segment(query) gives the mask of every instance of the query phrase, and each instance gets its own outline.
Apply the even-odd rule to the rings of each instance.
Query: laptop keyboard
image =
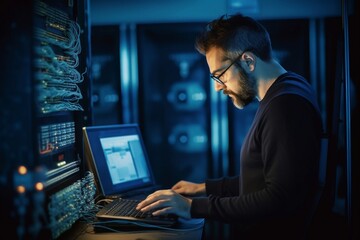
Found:
[[[122,217],[135,218],[143,221],[144,222],[170,225],[175,223],[177,218],[175,215],[171,215],[153,216],[152,213],[153,211],[146,212],[142,212],[136,209],[137,204],[142,200],[128,199],[118,198],[111,203],[105,206],[97,215],[99,218],[114,216]]]
[[[106,211],[106,215],[107,214],[118,216],[138,217],[141,218],[152,217],[151,212],[142,212],[136,209],[137,204],[141,201],[140,200],[126,199],[120,199],[116,201],[116,203],[111,208]]]

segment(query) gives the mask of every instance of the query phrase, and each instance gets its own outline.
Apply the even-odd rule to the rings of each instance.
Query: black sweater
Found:
[[[303,233],[308,209],[311,203],[317,184],[318,163],[320,154],[320,147],[322,128],[322,122],[315,94],[306,80],[294,73],[289,72],[282,75],[273,83],[260,103],[252,124],[242,146],[240,157],[240,176],[215,179],[206,181],[206,192],[209,197],[194,198],[191,207],[191,216],[218,220],[237,225],[236,230],[240,234],[239,238],[244,239],[247,233],[251,239],[265,236],[295,238]]]

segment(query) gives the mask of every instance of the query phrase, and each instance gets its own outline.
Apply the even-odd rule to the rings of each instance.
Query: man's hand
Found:
[[[153,193],[147,196],[147,198],[138,204],[136,209],[145,212],[150,211],[154,211],[152,215],[156,216],[168,214],[174,214],[178,216],[183,218],[190,219],[191,217],[190,211],[191,205],[192,200],[181,195],[175,192],[174,190],[169,189],[167,190],[160,190]]]
[[[173,186],[172,189],[173,190],[178,193],[183,195],[190,196],[205,196],[206,194],[206,192],[205,183],[199,183],[201,184],[189,182],[185,181],[181,180],[183,181],[180,181]]]

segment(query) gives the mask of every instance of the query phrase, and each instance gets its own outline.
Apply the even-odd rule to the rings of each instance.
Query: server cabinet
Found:
[[[20,0],[10,1],[1,1],[1,54],[1,68],[3,72],[1,79],[0,119],[2,124],[0,133],[1,141],[0,148],[1,162],[0,177],[2,222],[6,222],[5,234],[11,238],[24,239],[57,238],[77,220],[91,204],[93,187],[92,176],[83,174],[81,127],[91,123],[89,96],[89,55],[88,51],[89,35],[87,17],[88,5],[87,1],[64,1],[46,0],[24,1]]]
[[[197,182],[203,181],[209,175],[211,160],[210,143],[211,145],[210,104],[209,89],[210,85],[209,72],[205,59],[194,48],[196,34],[202,30],[203,24],[187,24],[141,24],[137,26],[139,83],[139,121],[143,131],[145,140],[158,182],[165,186],[169,187],[182,179]]]
[[[123,119],[122,109],[121,86],[120,78],[121,74],[120,63],[120,27],[117,25],[112,25],[108,26],[91,26],[91,39],[92,77],[93,121],[93,125],[112,124],[121,123]]]

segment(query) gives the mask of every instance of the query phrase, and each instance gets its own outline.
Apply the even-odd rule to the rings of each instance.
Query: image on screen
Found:
[[[139,136],[135,135],[126,135],[128,136],[108,137],[104,138],[100,138],[101,145],[105,156],[108,169],[110,174],[111,180],[113,185],[121,183],[140,179],[144,182],[150,181],[149,174],[146,164],[146,160],[143,153]]]

